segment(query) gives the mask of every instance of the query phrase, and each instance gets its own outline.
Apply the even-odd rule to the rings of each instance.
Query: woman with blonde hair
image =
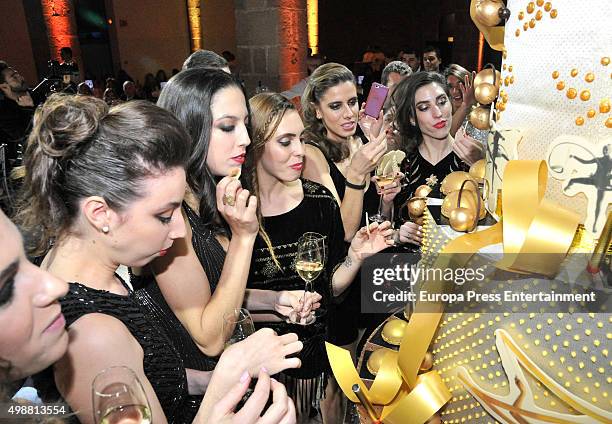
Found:
[[[277,93],[261,93],[250,99],[252,114],[253,142],[248,151],[245,169],[249,172],[246,178],[252,191],[258,198],[259,235],[255,243],[248,282],[249,293],[257,290],[273,294],[280,290],[302,290],[305,284],[298,274],[296,268],[298,242],[303,233],[314,232],[321,234],[325,241],[326,262],[320,275],[314,281],[314,289],[323,297],[322,306],[323,314],[307,325],[295,325],[279,317],[267,316],[263,324],[281,335],[294,330],[304,344],[303,352],[299,356],[302,362],[301,369],[282,373],[280,378],[287,386],[290,396],[295,400],[299,420],[306,420],[320,404],[324,422],[339,422],[337,400],[329,392],[324,395],[329,375],[329,367],[324,346],[328,317],[325,313],[333,301],[349,287],[365,258],[393,244],[390,223],[371,224],[369,230],[364,227],[357,231],[346,253],[342,220],[339,207],[333,194],[323,185],[301,178],[305,157],[304,145],[301,139],[304,128],[300,117],[293,104]]]

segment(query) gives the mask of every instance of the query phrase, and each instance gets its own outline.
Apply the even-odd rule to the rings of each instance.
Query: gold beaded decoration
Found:
[[[610,100],[608,99],[602,99],[599,104],[599,110],[601,114],[610,112],[611,107],[610,104]]]
[[[575,68],[573,68],[570,73],[570,74],[572,77],[576,77],[578,74],[579,73],[577,69]]]
[[[529,26],[528,22],[525,22],[523,26],[523,30],[526,31],[528,30]]]
[[[541,10],[539,10],[536,12],[535,19],[539,21],[540,20],[542,19],[543,14]]]
[[[544,3],[544,0],[537,0],[536,3],[538,7],[542,7]]]
[[[553,19],[555,19],[558,15],[557,9],[552,9],[550,13],[550,17]]]
[[[612,117],[608,117],[605,122],[605,126],[608,128],[612,128]]]
[[[551,2],[546,2],[544,5],[544,10],[547,12],[551,11],[552,7],[552,6]]]
[[[515,34],[515,35],[517,38],[520,34],[520,29],[516,29]]]
[[[564,90],[565,86],[565,83],[563,81],[559,81],[556,86],[559,91],[560,91]]]
[[[532,18],[529,22],[529,27],[531,28],[535,28],[535,19]]]
[[[593,118],[596,114],[595,110],[593,109],[589,109],[587,112],[587,117],[589,118]]]
[[[610,57],[602,57],[600,63],[604,66],[606,66],[610,64]]]
[[[595,76],[594,73],[590,72],[586,74],[585,79],[586,82],[591,83],[595,80]]]
[[[526,9],[529,14],[533,13],[535,9],[535,5],[534,2],[529,2]]]
[[[566,96],[570,99],[575,99],[577,95],[577,90],[574,88],[569,88],[566,93]]]
[[[522,11],[520,11],[518,15],[518,19],[521,20],[525,19],[524,18],[524,12]]]
[[[578,116],[575,121],[575,122],[577,126],[581,126],[583,125],[585,121],[583,117],[582,116]]]
[[[590,99],[591,95],[590,91],[588,90],[584,90],[580,92],[580,97],[582,101],[587,101]]]
[[[557,79],[559,77],[559,73],[556,69],[554,72],[553,70],[552,77],[553,79]]]

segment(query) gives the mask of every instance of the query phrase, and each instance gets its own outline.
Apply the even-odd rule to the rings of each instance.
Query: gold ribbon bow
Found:
[[[477,251],[486,246],[503,242],[505,256],[496,266],[518,272],[533,272],[550,276],[554,276],[571,245],[579,220],[578,215],[543,200],[547,181],[547,169],[544,161],[510,161],[505,168],[503,183],[503,221],[482,231],[463,235],[449,242],[438,257],[434,266],[441,269],[464,266]],[[407,324],[397,357],[387,354],[370,389],[365,386],[354,366],[349,352],[330,343],[325,343],[333,373],[346,396],[353,402],[359,402],[352,390],[352,384],[359,384],[363,392],[373,404],[384,405],[380,420],[386,424],[422,424],[442,407],[452,397],[436,370],[419,375],[419,368],[435,334],[443,313],[444,305],[428,303],[425,313],[421,303],[417,303],[415,310]],[[442,282],[427,281],[440,292],[445,290]]]

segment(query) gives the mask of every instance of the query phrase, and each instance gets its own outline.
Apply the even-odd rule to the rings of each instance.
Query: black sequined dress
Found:
[[[188,393],[185,369],[179,355],[162,330],[155,325],[148,319],[133,292],[126,286],[129,292],[127,296],[91,288],[78,283],[70,283],[68,292],[60,301],[68,328],[82,316],[94,313],[100,313],[114,317],[123,323],[142,348],[144,354],[143,361],[144,372],[155,391],[169,423],[191,423],[197,412],[197,405],[187,402]]]
[[[145,305],[150,319],[163,328],[180,355],[186,368],[204,371],[212,371],[217,363],[217,358],[208,357],[199,349],[185,328],[166,302],[160,289],[153,277],[137,278],[137,286],[136,295],[141,303]],[[200,218],[187,204],[183,202],[183,209],[187,217],[192,230],[192,245],[208,279],[210,285],[211,295],[214,291],[221,276],[226,253],[212,231],[202,222]]]

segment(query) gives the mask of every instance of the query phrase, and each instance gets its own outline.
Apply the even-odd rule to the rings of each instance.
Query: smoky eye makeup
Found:
[[[14,280],[18,270],[19,265],[19,261],[17,260],[12,263],[0,273],[0,308],[4,306],[9,303],[13,299],[14,285]]]

